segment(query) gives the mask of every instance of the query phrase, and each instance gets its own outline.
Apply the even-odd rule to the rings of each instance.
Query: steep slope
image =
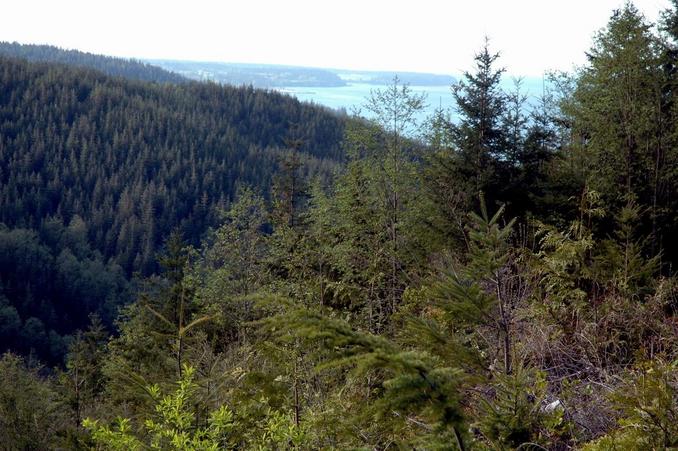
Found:
[[[310,171],[326,173],[341,156],[342,119],[324,109],[303,104],[287,96],[255,89],[224,87],[212,84],[156,85],[110,78],[95,72],[47,64],[37,64],[0,58],[0,204],[0,221],[10,226],[37,227],[48,217],[57,216],[67,224],[76,214],[86,222],[90,242],[108,258],[113,257],[129,271],[143,269],[153,258],[155,247],[172,228],[181,225],[187,237],[196,240],[214,218],[214,207],[226,205],[240,184],[251,184],[267,191],[285,140],[292,130],[306,140],[303,150]]]
[[[0,57],[0,254],[0,337],[5,343],[21,341],[21,337],[42,337],[34,347],[41,356],[58,356],[64,344],[59,337],[87,324],[87,315],[93,311],[111,320],[117,306],[127,298],[125,275],[155,271],[157,252],[171,231],[178,228],[186,241],[196,244],[207,229],[220,221],[220,209],[227,207],[240,185],[250,185],[267,194],[281,158],[289,152],[284,144],[288,138],[302,139],[301,156],[305,173],[326,178],[342,159],[341,141],[344,119],[322,108],[301,103],[288,96],[260,90],[196,83],[178,85],[141,82],[106,76],[97,71]]]

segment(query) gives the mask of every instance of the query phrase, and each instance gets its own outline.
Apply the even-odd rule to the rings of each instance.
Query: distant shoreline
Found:
[[[191,79],[203,81],[212,81],[237,85],[250,85],[261,88],[281,88],[296,87],[317,88],[344,87],[356,83],[377,86],[390,85],[397,76],[400,83],[407,84],[411,86],[428,87],[449,86],[456,82],[456,78],[450,75],[445,75],[426,73],[386,71],[360,71],[292,66],[189,61],[165,60],[143,60],[149,63]]]

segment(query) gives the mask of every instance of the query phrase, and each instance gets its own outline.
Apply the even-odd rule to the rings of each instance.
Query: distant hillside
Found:
[[[96,312],[108,323],[115,317],[116,307],[127,299],[126,279],[136,272],[148,274],[156,270],[156,257],[170,231],[178,229],[188,243],[198,244],[208,228],[221,223],[220,209],[226,208],[240,186],[250,185],[266,194],[285,154],[286,138],[302,138],[301,159],[305,175],[327,178],[342,158],[343,118],[325,109],[308,105],[280,93],[194,82],[177,85],[141,82],[110,77],[97,71],[49,63],[35,63],[0,57],[0,280],[0,341],[26,353],[33,349],[44,359],[62,357],[65,341],[61,337],[87,325],[89,313]]]
[[[187,81],[184,77],[147,63],[135,60],[98,55],[74,50],[67,50],[52,46],[44,45],[21,44],[14,42],[0,42],[0,55],[25,59],[29,61],[58,63],[95,69],[111,76],[120,77],[135,80],[163,83],[183,83]]]
[[[336,74],[328,70],[322,69],[288,66],[241,64],[210,62],[177,61],[171,60],[148,60],[151,62],[167,70],[175,72],[189,78],[197,80],[207,80],[235,85],[251,85],[255,87],[268,88],[297,86],[310,87],[327,87],[344,86],[345,82]]]

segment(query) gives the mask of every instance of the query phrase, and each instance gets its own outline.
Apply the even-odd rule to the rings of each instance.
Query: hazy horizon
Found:
[[[21,45],[53,46],[68,51],[78,51],[101,56],[135,60],[151,64],[165,61],[195,63],[221,64],[249,66],[256,67],[276,67],[283,68],[287,67],[294,68],[319,69],[331,71],[355,72],[396,73],[431,74],[432,75],[443,75],[455,77],[461,76],[466,69],[462,69],[458,72],[447,73],[416,70],[376,69],[366,69],[343,67],[300,65],[281,63],[274,63],[254,61],[253,62],[233,61],[188,59],[170,58],[147,58],[131,56],[125,56],[115,55],[72,47],[64,47],[48,42],[24,42],[13,40],[6,40],[0,39],[1,42],[17,43]],[[505,76],[512,77],[516,76],[528,78],[541,78],[543,74],[528,75],[522,76],[518,74],[509,73],[508,67]]]
[[[547,5],[542,0],[524,0],[520,2],[485,0],[471,3],[419,0],[416,9],[383,1],[363,2],[347,0],[339,4],[301,0],[284,1],[254,0],[223,3],[212,0],[196,0],[189,6],[182,2],[152,0],[141,2],[122,0],[114,2],[22,0],[5,5],[3,26],[0,30],[0,40],[30,44],[46,44],[93,53],[143,60],[159,59],[189,61],[280,65],[335,69],[443,74],[458,74],[471,67],[474,53],[481,47],[485,36],[490,37],[492,49],[502,54],[499,64],[515,75],[538,76],[549,70],[571,70],[574,66],[583,64],[595,32],[604,27],[614,9],[623,5],[623,0],[609,0],[557,2]],[[670,6],[669,0],[637,0],[635,4],[648,20],[655,21],[662,10]]]
[[[440,75],[445,75],[456,76],[461,73],[441,73],[422,71],[409,71],[388,69],[380,70],[358,69],[343,67],[318,66],[306,65],[300,65],[281,63],[272,63],[253,61],[255,62],[229,61],[206,60],[176,59],[172,58],[137,58],[141,61],[150,63],[163,61],[186,62],[237,65],[259,67],[268,67],[266,66],[285,68],[283,67],[314,69],[319,69],[331,71],[362,72],[410,73]],[[78,49],[66,49],[69,50],[80,50]],[[108,57],[113,55],[104,55]]]

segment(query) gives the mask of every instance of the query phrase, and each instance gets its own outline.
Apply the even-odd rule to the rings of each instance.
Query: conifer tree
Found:
[[[175,232],[167,240],[165,253],[158,259],[165,270],[165,274],[145,279],[138,301],[124,308],[118,322],[120,334],[108,344],[109,357],[102,367],[107,378],[106,391],[113,403],[129,403],[133,408],[143,410],[146,406],[147,395],[145,387],[152,382],[169,381],[181,378],[188,350],[193,344],[196,331],[214,318],[210,312],[196,301],[194,283],[187,273],[188,265],[188,253],[179,233]]]
[[[403,210],[407,208],[412,199],[412,191],[408,185],[413,182],[412,171],[412,143],[407,141],[417,125],[417,116],[424,108],[425,94],[414,94],[408,85],[402,85],[396,75],[391,86],[383,90],[373,90],[367,100],[366,109],[375,116],[376,123],[385,131],[384,149],[377,149],[376,153],[378,173],[375,181],[381,185],[380,189],[386,209],[385,220],[389,235],[389,243],[388,252],[390,261],[389,292],[390,302],[389,311],[394,312],[401,296],[400,275],[403,270],[402,228],[403,218]]]
[[[159,260],[161,265],[164,269],[169,285],[161,288],[159,298],[146,294],[142,295],[141,302],[143,307],[149,311],[154,319],[158,321],[155,332],[170,339],[175,357],[178,377],[182,378],[184,347],[188,334],[199,325],[211,319],[210,315],[199,314],[193,298],[195,289],[185,277],[188,261],[187,253],[179,232],[175,231],[167,240],[166,252]]]
[[[516,253],[512,248],[509,241],[515,219],[504,225],[499,224],[505,208],[501,208],[490,218],[483,198],[481,195],[481,215],[471,214],[468,229],[469,250],[468,261],[462,268],[443,268],[442,272],[434,279],[427,293],[459,329],[464,330],[470,326],[477,330],[465,340],[473,343],[472,347],[492,356],[501,355],[504,373],[511,374],[513,364],[513,332],[515,310],[525,298],[524,285],[521,280],[522,274],[517,270]],[[476,334],[484,327],[491,328],[499,337],[498,342],[489,342],[483,339],[483,334]],[[493,362],[486,362],[484,366],[489,367]]]
[[[73,409],[75,417],[75,426],[79,427],[83,418],[83,412],[90,410],[103,390],[103,378],[102,369],[104,354],[104,349],[108,335],[101,322],[97,316],[91,316],[90,327],[84,332],[78,332],[69,347],[66,365],[66,371],[60,377],[62,384],[66,389],[66,399]]]
[[[497,169],[496,164],[503,155],[505,139],[501,121],[506,109],[505,96],[499,86],[504,69],[494,68],[500,54],[490,52],[489,41],[487,38],[483,47],[475,56],[475,73],[465,72],[463,79],[453,87],[453,93],[460,122],[453,127],[453,138],[459,162],[458,167],[460,181],[468,180],[468,185],[463,191],[468,194],[486,191],[495,176]]]
[[[494,449],[548,449],[551,440],[561,434],[566,425],[563,419],[563,410],[559,403],[547,408],[548,386],[545,374],[522,366],[517,366],[513,374],[495,374],[485,393],[485,397],[481,396],[474,400],[476,422],[471,426],[480,433],[479,441],[487,443]]]
[[[272,189],[273,205],[273,218],[279,225],[283,225],[294,228],[300,225],[300,215],[304,207],[303,202],[307,195],[307,187],[301,173],[302,163],[299,152],[301,145],[300,140],[294,140],[289,142],[290,148],[289,153],[279,160],[279,172],[274,181]]]
[[[268,248],[264,229],[269,221],[269,214],[263,198],[255,193],[251,188],[240,188],[235,201],[224,215],[224,223],[214,233],[209,246],[205,246],[201,271],[207,279],[202,279],[205,286],[201,295],[210,297],[210,302],[219,302],[218,297],[245,296],[257,290],[266,281],[266,271],[264,262]],[[217,291],[209,295],[205,290]]]
[[[424,126],[423,138],[428,146],[428,151],[423,155],[420,171],[420,184],[422,188],[420,211],[425,212],[425,217],[420,220],[426,226],[427,232],[419,231],[419,233],[426,233],[429,243],[435,243],[436,248],[459,249],[463,247],[463,237],[464,233],[463,220],[468,205],[467,196],[460,183],[459,176],[460,162],[455,148],[453,132],[454,128],[450,113],[438,108]]]
[[[562,106],[572,120],[574,132],[589,157],[588,174],[590,186],[602,195],[610,212],[617,211],[627,202],[634,201],[643,208],[648,208],[648,214],[644,221],[645,227],[650,229],[655,241],[659,243],[658,229],[660,210],[666,198],[659,195],[666,176],[666,165],[662,124],[662,74],[660,64],[660,49],[648,23],[632,4],[628,3],[613,14],[607,26],[596,35],[593,46],[588,54],[589,65],[582,70],[572,97]],[[659,249],[651,245],[650,252],[656,253]]]
[[[323,307],[333,303],[331,299],[335,291],[335,279],[332,274],[334,259],[335,259],[334,248],[336,244],[336,230],[333,222],[336,218],[336,208],[332,203],[332,199],[325,192],[318,179],[311,184],[311,193],[309,201],[309,209],[307,214],[308,230],[305,246],[308,252],[307,262],[311,267],[308,274],[310,287],[319,306]]]
[[[519,171],[520,183],[517,190],[519,197],[524,199],[527,193],[529,205],[533,213],[541,216],[545,214],[543,205],[547,202],[545,198],[548,190],[551,177],[549,173],[552,161],[560,149],[558,129],[556,125],[557,109],[553,88],[546,85],[547,80],[543,80],[544,88],[534,108],[530,111],[526,126],[523,149],[520,154],[520,164]],[[521,213],[530,209],[526,207],[518,209]],[[518,202],[517,198],[512,201]]]
[[[336,231],[337,242],[334,248],[332,264],[337,273],[337,282],[335,286],[335,305],[343,309],[361,311],[362,319],[370,331],[384,329],[387,317],[389,260],[387,249],[389,241],[388,230],[385,226],[383,205],[379,196],[378,185],[375,181],[374,160],[365,155],[372,147],[376,131],[361,124],[353,124],[347,129],[349,150],[353,156],[338,181],[334,199],[336,206],[336,217],[334,227]]]

